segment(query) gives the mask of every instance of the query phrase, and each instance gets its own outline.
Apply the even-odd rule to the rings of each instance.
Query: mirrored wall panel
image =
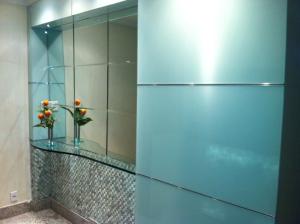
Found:
[[[136,123],[137,77],[137,16],[135,12],[126,10],[126,12],[122,12],[110,14],[109,23],[109,35],[108,33],[109,42],[108,57],[109,61],[108,98],[108,141],[107,145],[109,154],[113,156],[121,155],[131,161],[135,161],[136,127]],[[124,16],[124,13],[129,14],[129,16]]]
[[[81,106],[90,108],[87,113],[88,116],[92,118],[93,121],[81,127],[81,135],[82,139],[87,139],[98,144],[99,146],[98,153],[106,152],[107,130],[107,91],[108,69],[108,62],[107,58],[108,50],[108,28],[107,15],[97,17],[93,17],[86,20],[78,21],[74,22],[74,34],[75,84],[75,98],[81,100]],[[69,128],[72,129],[73,124],[70,124]]]
[[[30,89],[31,101],[31,126],[40,123],[39,115],[43,100],[48,99],[52,104],[52,100],[58,107],[54,112],[55,122],[53,130],[55,148],[55,143],[64,144],[74,148],[109,157],[131,164],[135,164],[136,118],[137,72],[137,7],[97,15],[93,14],[89,17],[73,17],[71,23],[64,23],[64,21],[56,21],[38,26],[33,28],[30,33],[31,53]],[[31,140],[36,141],[45,140],[48,136],[47,128],[40,128],[36,127],[31,129]]]

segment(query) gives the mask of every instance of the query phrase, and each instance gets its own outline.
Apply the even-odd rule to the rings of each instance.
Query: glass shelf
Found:
[[[135,65],[138,63],[135,61],[131,60],[127,59],[129,60],[119,61],[111,61],[107,63],[107,62],[100,63],[84,64],[78,64],[74,65],[75,67],[79,67],[96,66],[105,66],[109,65],[109,66],[126,65]]]
[[[131,173],[135,174],[135,164],[122,157],[118,155],[112,154],[106,155],[106,150],[97,143],[95,142],[83,139],[81,142],[79,147],[75,147],[73,142],[74,142],[72,138],[54,138],[54,146],[50,147],[48,145],[48,139],[38,140],[32,140],[31,143],[32,146],[38,149],[47,151],[52,152],[68,154],[78,156],[92,160],[109,166],[115,168]],[[93,152],[96,151],[97,153]]]
[[[65,85],[65,83],[59,82],[28,82],[29,85]]]

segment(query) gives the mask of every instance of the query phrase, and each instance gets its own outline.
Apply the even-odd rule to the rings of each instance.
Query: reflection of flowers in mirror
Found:
[[[75,98],[74,104],[73,106],[65,105],[60,105],[59,104],[60,108],[64,109],[69,112],[69,114],[73,117],[76,124],[77,125],[82,126],[88,123],[93,120],[91,118],[86,116],[88,109],[87,107],[83,107],[82,104],[81,100],[78,97],[76,100]],[[89,109],[92,110],[90,107]]]
[[[81,102],[81,100],[80,99],[76,99],[74,103],[76,107],[77,106],[80,106]]]
[[[84,116],[87,112],[87,109],[83,109],[85,108],[78,110],[80,111],[80,115]]]

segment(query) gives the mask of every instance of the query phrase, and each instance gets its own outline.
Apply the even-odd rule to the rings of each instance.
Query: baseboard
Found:
[[[51,207],[51,198],[45,198],[43,199],[42,199],[38,201],[31,201],[30,203],[30,207],[31,211],[34,211],[35,212],[47,209],[50,209]]]
[[[32,209],[31,208],[30,202],[23,202],[21,203],[12,205],[5,207],[0,208],[0,220],[2,219],[6,219],[15,216],[20,215],[24,213],[28,212]]]
[[[62,216],[63,217],[68,220],[73,224],[98,224],[94,222],[85,218],[78,214],[72,211],[65,207],[61,204],[53,199],[51,199],[51,209]]]

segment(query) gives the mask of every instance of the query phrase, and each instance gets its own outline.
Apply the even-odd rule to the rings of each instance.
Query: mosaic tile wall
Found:
[[[35,149],[31,148],[31,180],[32,196],[32,200],[35,201],[39,201],[43,199],[48,198],[51,196],[52,187],[53,183],[51,171],[51,153],[46,153],[42,151]]]
[[[135,175],[83,158],[77,156],[55,153],[44,151],[33,148],[31,149],[32,181],[32,188],[33,200],[40,200],[44,198],[51,197],[62,205],[84,217],[95,221],[102,224],[134,224],[134,205]]]

